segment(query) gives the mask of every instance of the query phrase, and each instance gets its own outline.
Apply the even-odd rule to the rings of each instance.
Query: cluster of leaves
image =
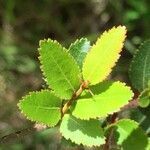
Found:
[[[104,145],[107,140],[106,139],[109,134],[110,130],[114,130],[115,139],[117,144],[128,150],[133,149],[140,150],[144,148],[148,150],[148,139],[143,130],[139,127],[138,123],[128,119],[123,119],[118,121],[113,124],[104,126],[101,122],[108,116],[118,111],[132,99],[133,93],[127,85],[118,81],[115,82],[111,81],[104,81],[110,73],[120,56],[120,55],[126,35],[126,28],[123,26],[114,27],[107,32],[104,32],[94,45],[92,47],[89,42],[85,37],[72,43],[68,49],[61,46],[57,41],[53,41],[49,39],[40,41],[40,48],[39,48],[41,67],[45,80],[49,87],[49,89],[45,89],[37,92],[32,92],[21,100],[18,105],[23,114],[25,114],[28,119],[41,123],[50,127],[60,124],[60,133],[66,138],[77,144],[82,144],[88,146],[97,146]],[[138,136],[136,140],[132,139]]]

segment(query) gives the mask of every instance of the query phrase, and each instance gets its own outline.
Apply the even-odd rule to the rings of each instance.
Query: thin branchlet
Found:
[[[78,90],[74,93],[72,97],[62,108],[62,116],[66,113],[72,104],[73,102],[74,101],[80,96],[84,89],[88,89],[89,82],[87,81],[83,81],[85,82],[82,82]]]

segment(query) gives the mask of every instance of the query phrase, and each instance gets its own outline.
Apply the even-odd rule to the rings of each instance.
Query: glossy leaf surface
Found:
[[[101,118],[105,117],[109,114],[111,114],[115,112],[120,110],[120,108],[127,104],[130,99],[132,98],[133,94],[129,87],[127,87],[124,83],[118,82],[112,82],[106,81],[90,88],[94,96],[89,95],[91,94],[86,94],[80,97],[76,102],[76,103],[72,109],[72,114],[76,117],[81,119],[85,119],[87,120],[91,118],[95,118],[99,117]]]
[[[119,52],[120,53],[121,52],[126,35],[126,28],[123,26],[117,26],[119,27],[114,27],[110,30],[107,32],[105,31],[98,39],[95,45],[92,46],[84,61],[83,66],[83,76],[84,80],[88,80],[92,86],[104,80],[110,73],[112,69],[112,68],[116,63],[120,56]]]

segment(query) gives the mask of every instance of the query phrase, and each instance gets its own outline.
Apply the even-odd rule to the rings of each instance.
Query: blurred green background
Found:
[[[99,34],[115,25],[125,25],[128,30],[127,38],[121,59],[120,59],[110,78],[122,80],[129,82],[127,72],[130,61],[136,49],[142,41],[149,38],[150,24],[150,0],[31,0],[0,0],[0,137],[10,133],[27,127],[31,125],[31,122],[26,120],[20,113],[17,107],[18,100],[24,95],[28,93],[29,91],[38,90],[46,86],[42,78],[41,72],[39,68],[38,53],[37,49],[39,40],[46,38],[50,38],[58,40],[61,43],[67,48],[71,42],[75,41],[76,38],[86,37],[93,42],[94,42]],[[32,134],[9,144],[0,146],[0,150],[24,150],[28,149],[42,150],[53,149],[51,150],[68,149],[85,149],[82,147],[68,147],[65,143],[60,140],[60,135],[56,129],[52,130],[50,129],[34,134]]]

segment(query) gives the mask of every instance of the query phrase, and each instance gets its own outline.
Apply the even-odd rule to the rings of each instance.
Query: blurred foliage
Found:
[[[128,76],[128,66],[134,52],[141,42],[149,38],[150,10],[149,0],[77,0],[73,1],[69,0],[28,0],[24,1],[20,0],[0,0],[0,136],[11,132],[19,128],[23,128],[30,124],[23,116],[21,116],[16,105],[21,96],[24,95],[30,91],[41,89],[41,82],[45,87],[45,83],[41,80],[41,73],[38,64],[38,52],[37,54],[38,43],[40,39],[49,38],[56,39],[68,47],[69,43],[80,37],[86,37],[90,40],[94,41],[99,33],[115,25],[123,24],[123,25],[127,26],[128,32],[128,36],[125,45],[125,49],[128,51],[123,51],[122,56],[117,65],[110,78],[123,80],[129,83]],[[55,142],[55,136],[48,137],[39,135],[40,133],[36,134],[28,137],[23,140],[10,145],[11,146],[6,148],[11,150],[35,149],[60,149]],[[0,150],[6,149],[4,147],[0,147]],[[52,143],[53,148],[49,147]],[[50,142],[51,137],[54,138]]]

